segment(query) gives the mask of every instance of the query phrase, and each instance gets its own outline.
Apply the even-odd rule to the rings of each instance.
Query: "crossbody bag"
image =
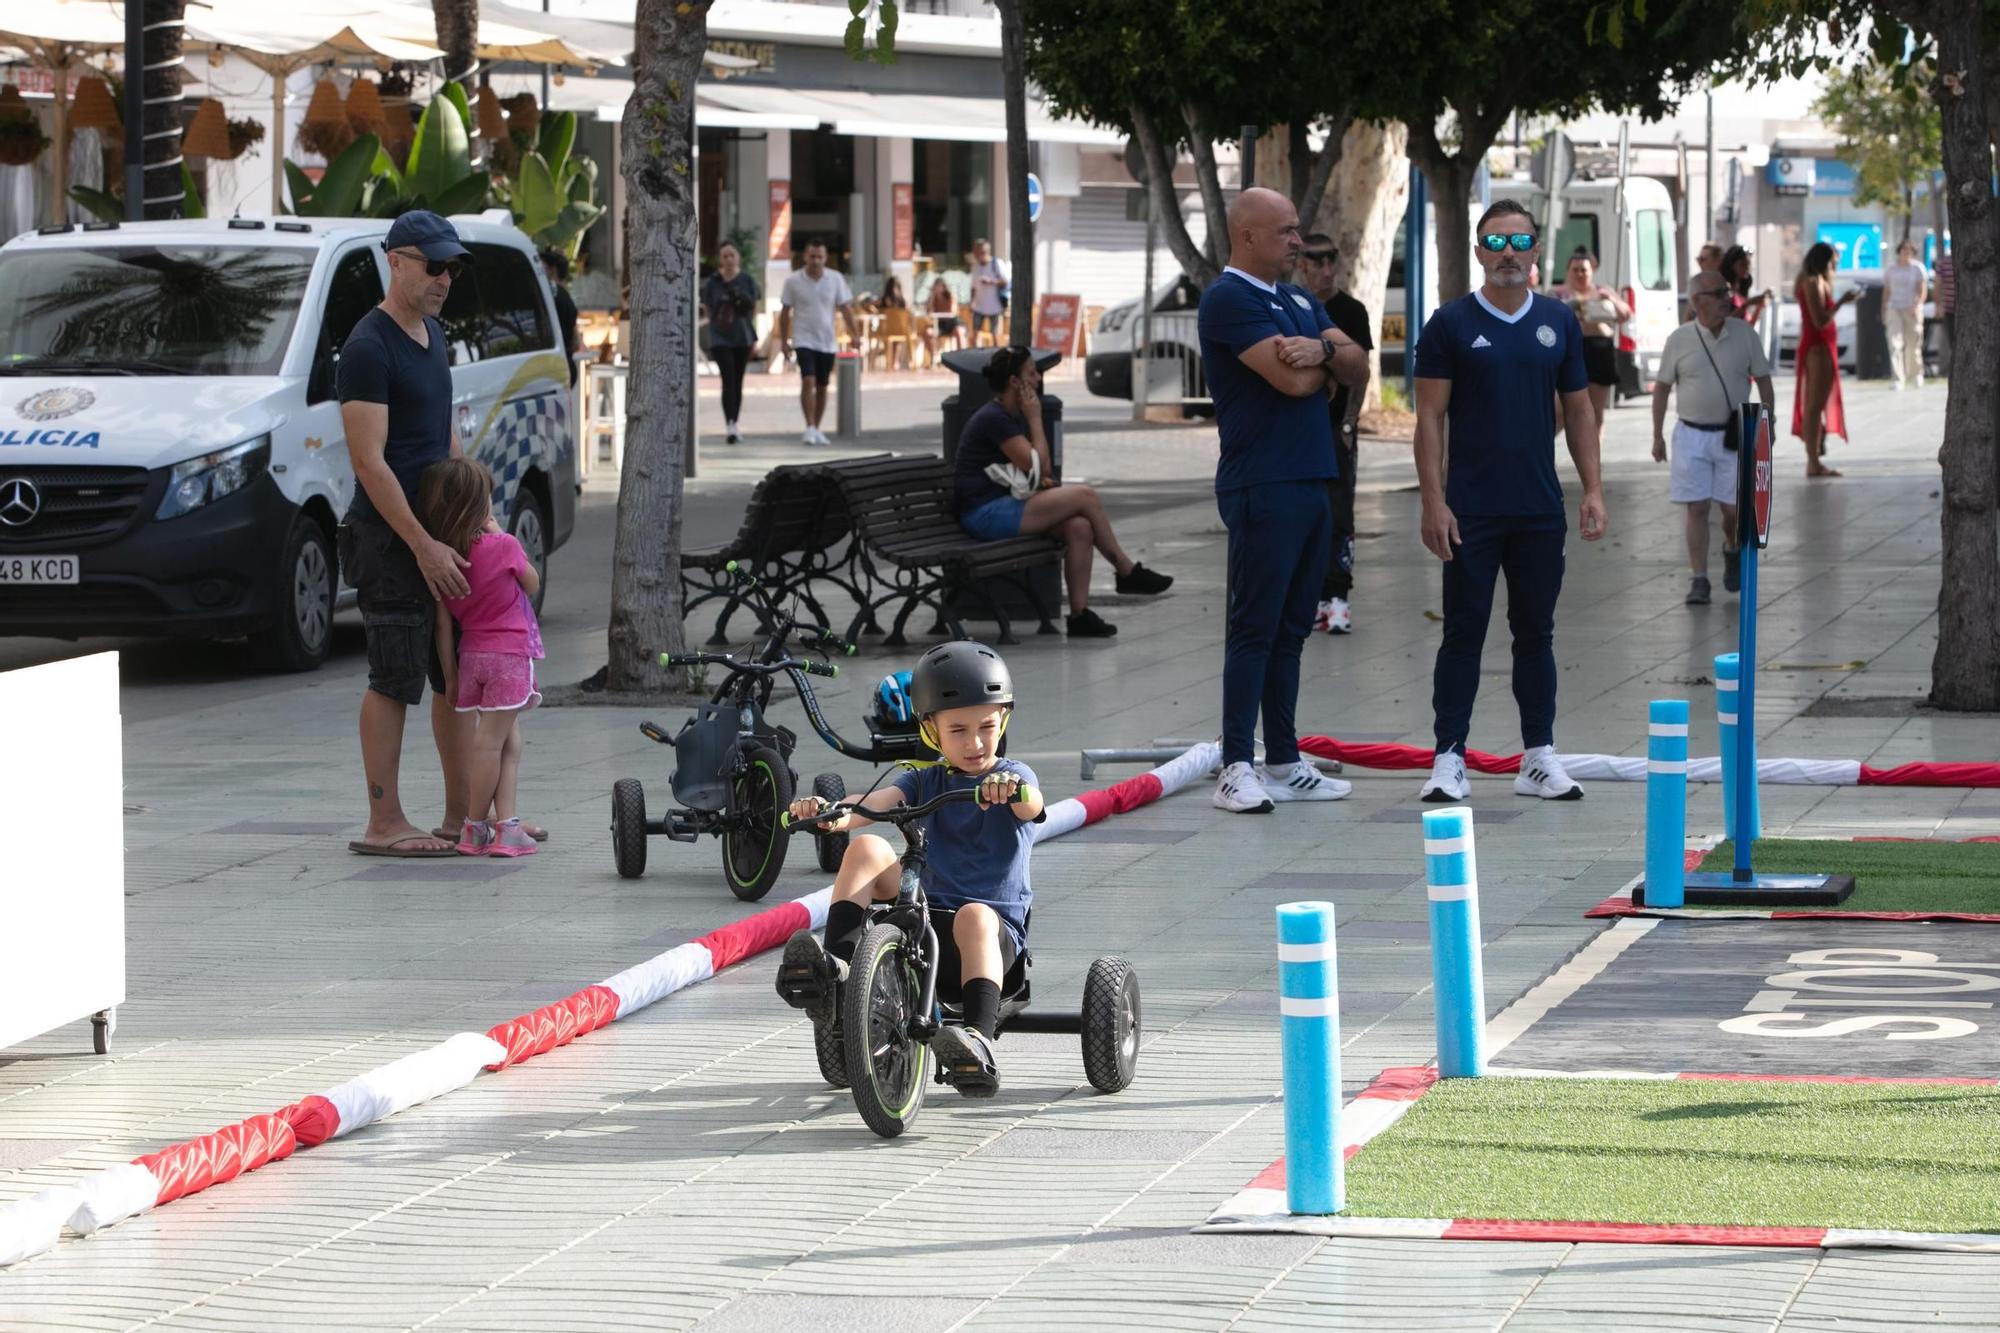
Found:
[[[1724,427],[1724,448],[1732,453],[1740,450],[1741,420],[1740,413],[1731,405]],[[1734,399],[1727,377],[1723,375],[1705,340],[1701,338],[1700,326],[1696,324],[1697,340],[1724,390],[1726,405],[1733,403]]]

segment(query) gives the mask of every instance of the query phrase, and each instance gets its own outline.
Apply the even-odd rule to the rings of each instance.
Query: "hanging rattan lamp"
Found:
[[[346,120],[357,133],[371,133],[379,137],[386,137],[387,123],[383,104],[377,83],[366,79],[356,79],[349,88],[345,108]]]
[[[185,155],[214,159],[227,159],[234,156],[229,139],[226,113],[220,100],[209,98],[200,103],[183,139],[182,150]]]
[[[476,108],[476,120],[479,136],[491,140],[504,140],[509,136],[506,119],[498,97],[489,86],[480,86]]]
[[[331,78],[323,78],[315,84],[302,124],[309,125],[332,125],[344,123],[346,118],[339,91]]]
[[[25,118],[32,114],[17,85],[13,83],[0,84],[0,119],[16,119]]]
[[[105,79],[91,75],[79,80],[70,114],[70,126],[77,130],[115,131],[122,127],[122,121]]]

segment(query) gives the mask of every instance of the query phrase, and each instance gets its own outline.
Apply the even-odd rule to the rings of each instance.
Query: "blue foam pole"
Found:
[[[1434,980],[1436,1035],[1439,1073],[1445,1077],[1476,1077],[1485,1074],[1485,1026],[1483,973],[1472,812],[1461,806],[1422,814]]]
[[[1340,1032],[1335,937],[1335,908],[1331,902],[1298,902],[1277,906],[1282,1063],[1286,1144],[1286,1190],[1288,1211],[1297,1214],[1334,1214],[1344,1208],[1344,1168],[1339,1137],[1341,1094]]]
[[[1738,719],[1740,654],[1732,652],[1716,655],[1714,659],[1719,756],[1722,779],[1723,807],[1723,825],[1725,836],[1735,840],[1737,834],[1738,807],[1736,798],[1738,753],[1737,725]]]
[[[1645,904],[1650,907],[1676,908],[1685,905],[1684,862],[1689,706],[1685,700],[1653,700],[1649,706],[1647,765],[1647,818],[1645,836]]]

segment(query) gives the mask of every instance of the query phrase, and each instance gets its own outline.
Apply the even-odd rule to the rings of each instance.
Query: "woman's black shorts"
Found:
[[[1583,340],[1583,354],[1589,383],[1596,385],[1616,386],[1619,382],[1615,339],[1604,336],[1585,336]]]

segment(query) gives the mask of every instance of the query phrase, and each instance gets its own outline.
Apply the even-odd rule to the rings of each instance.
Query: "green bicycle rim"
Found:
[[[868,1075],[872,1086],[876,1089],[878,1098],[893,1117],[900,1121],[906,1120],[914,1113],[917,1103],[924,1091],[924,1078],[928,1056],[928,1045],[916,1041],[917,1052],[914,1058],[908,1099],[899,1107],[888,1107],[876,1075],[875,1062],[871,1059],[869,1063]],[[883,946],[883,953],[893,953],[897,946],[892,939]],[[876,971],[882,966],[882,955],[878,953],[876,961]]]
[[[733,855],[729,859],[728,872],[733,883],[746,886],[753,884],[761,877],[769,862],[771,854],[775,847],[775,837],[765,839],[764,855],[755,871],[747,877],[738,876]],[[766,762],[758,759],[753,765],[753,773],[757,770],[763,770],[768,788],[775,792],[775,778]]]

